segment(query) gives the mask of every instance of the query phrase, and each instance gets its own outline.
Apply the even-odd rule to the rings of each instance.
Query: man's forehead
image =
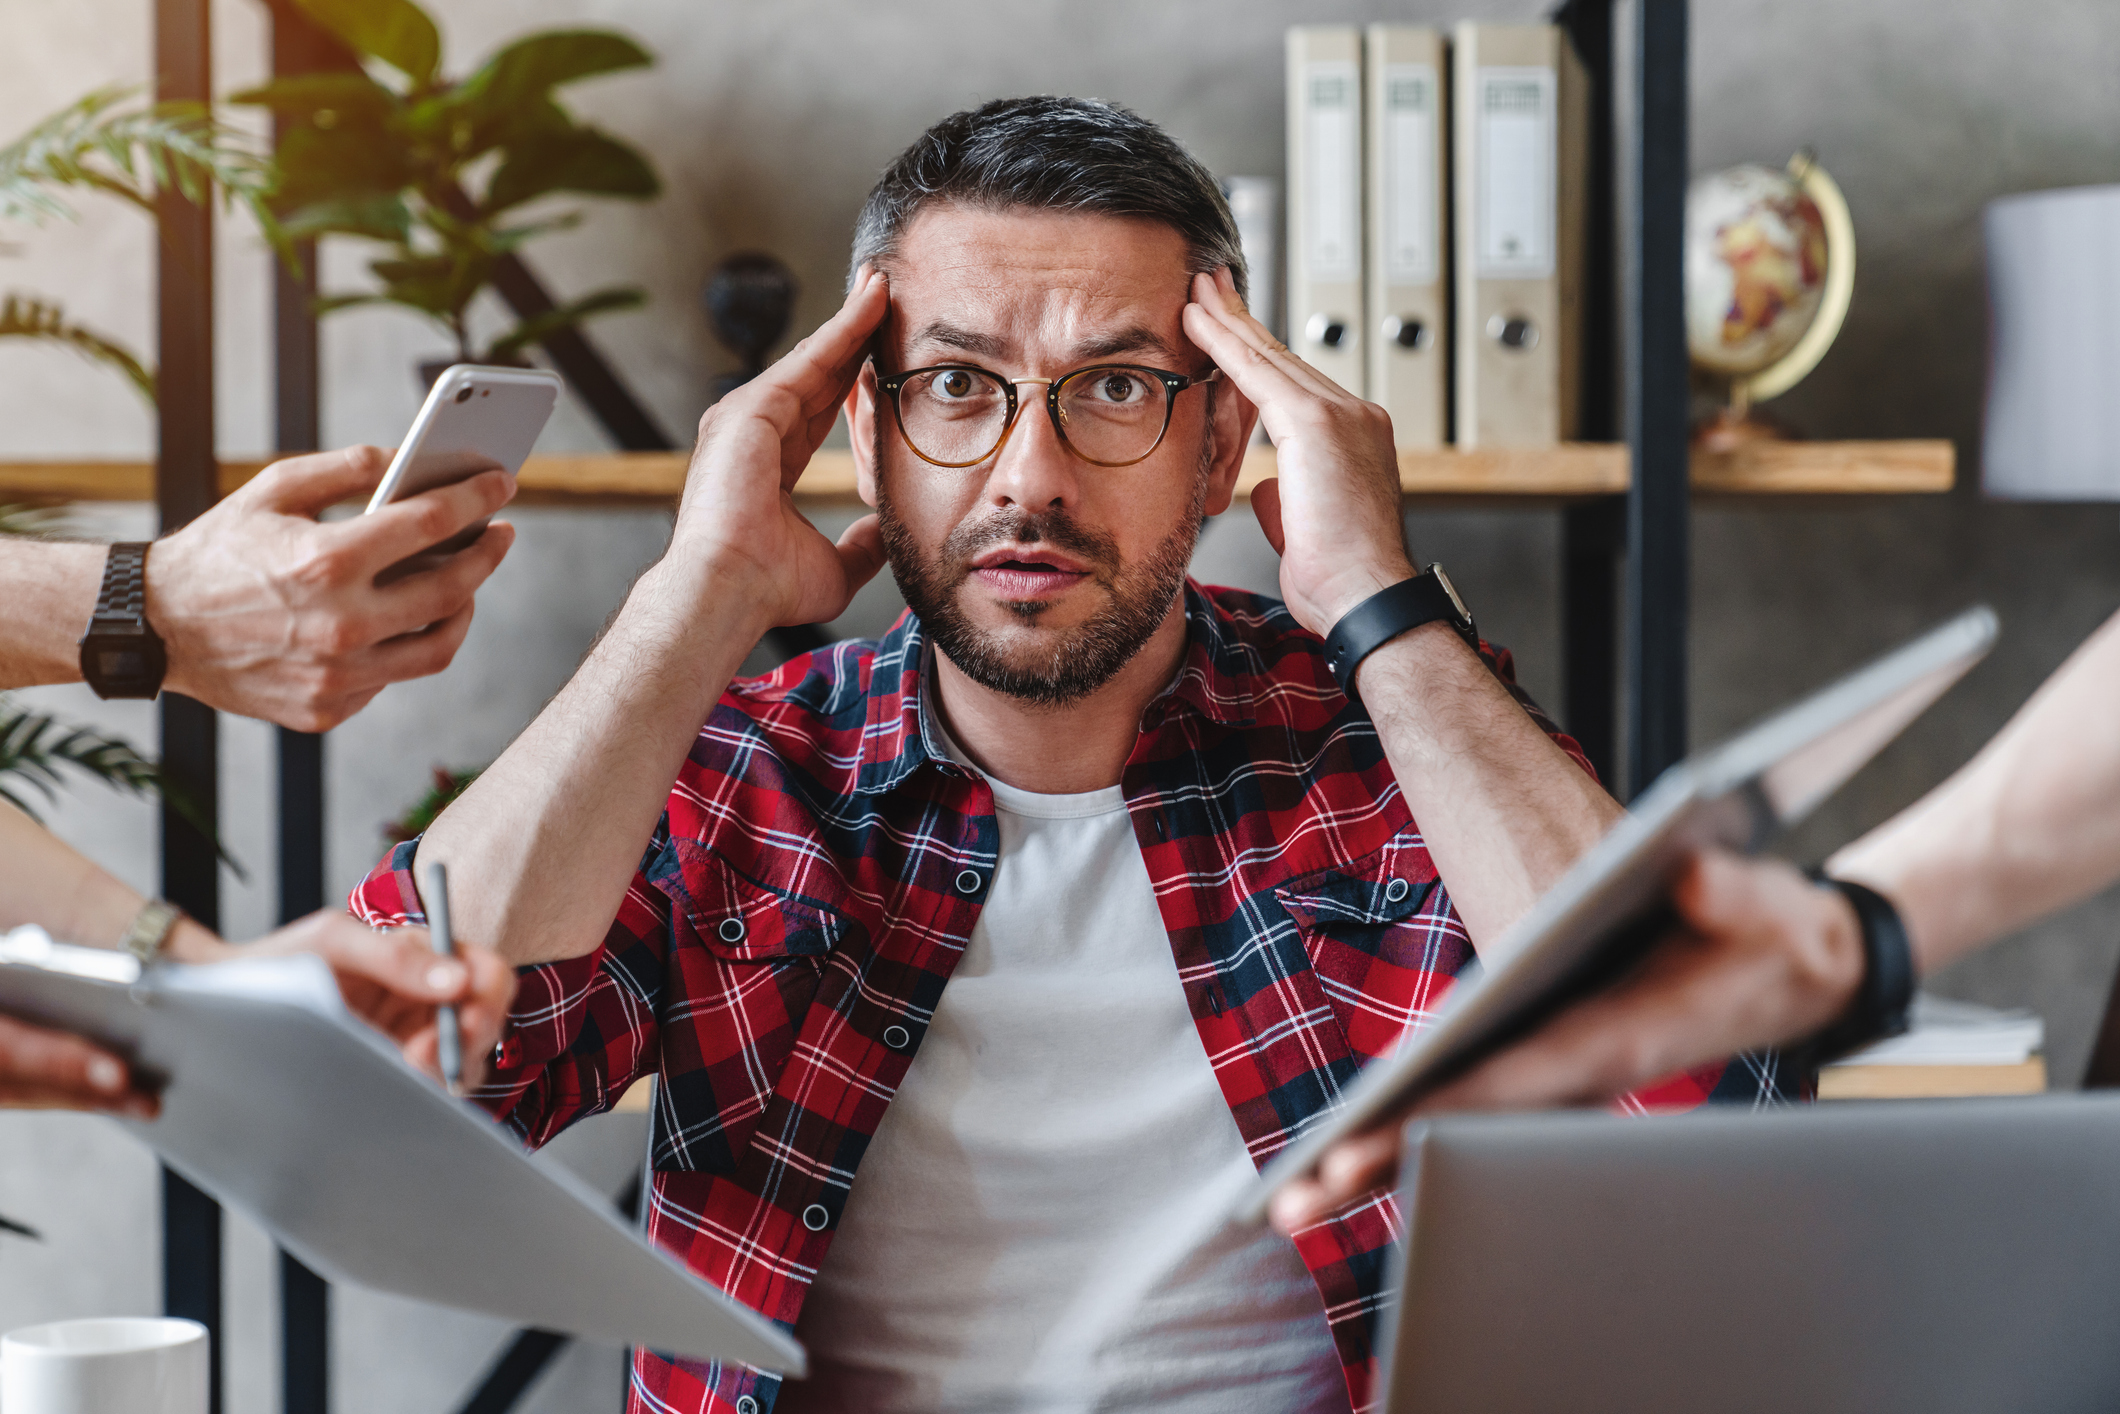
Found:
[[[1025,353],[1030,345],[1087,358],[1133,355],[1176,360],[1192,352],[1182,333],[1181,314],[1189,295],[1188,249],[1181,235],[1163,223],[1102,215],[1021,210],[991,211],[948,205],[929,208],[909,225],[890,260],[893,339],[903,349],[928,348],[974,357],[1003,358]]]

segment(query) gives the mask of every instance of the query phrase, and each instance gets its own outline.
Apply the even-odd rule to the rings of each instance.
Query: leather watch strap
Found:
[[[1883,895],[1861,884],[1813,873],[1820,886],[1838,891],[1848,900],[1859,920],[1864,962],[1863,977],[1847,1009],[1829,1026],[1789,1053],[1799,1074],[1810,1075],[1820,1067],[1880,1041],[1906,1032],[1917,981],[1910,943],[1903,922],[1893,904]]]
[[[1356,669],[1369,654],[1406,632],[1437,620],[1445,621],[1477,651],[1478,631],[1437,564],[1424,572],[1376,593],[1347,612],[1325,637],[1326,663],[1351,701],[1360,701],[1355,688]]]

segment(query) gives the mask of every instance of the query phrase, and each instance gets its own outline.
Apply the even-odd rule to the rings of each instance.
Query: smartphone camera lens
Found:
[[[468,386],[459,391],[456,395],[454,401],[458,403],[462,403],[468,401],[471,397],[473,393],[473,389]]]

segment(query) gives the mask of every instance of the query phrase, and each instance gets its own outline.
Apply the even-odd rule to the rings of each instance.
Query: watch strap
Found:
[[[135,620],[142,629],[148,631],[145,612],[145,564],[151,542],[117,542],[109,546],[99,593],[93,615],[94,619]]]
[[[121,949],[133,955],[143,966],[154,962],[177,923],[183,916],[181,910],[164,900],[155,897],[145,902],[132,920],[120,944]]]
[[[1446,621],[1477,651],[1477,629],[1436,567],[1432,565],[1421,574],[1388,587],[1357,604],[1335,624],[1325,640],[1326,662],[1349,700],[1360,701],[1355,688],[1355,672],[1367,655],[1408,631],[1438,620]]]
[[[98,597],[80,644],[80,662],[83,679],[101,698],[154,698],[158,693],[167,670],[167,649],[147,617],[145,569],[151,542],[119,542],[108,546]]]
[[[1903,921],[1894,905],[1880,893],[1861,884],[1818,874],[1812,876],[1824,887],[1838,891],[1853,907],[1859,922],[1864,964],[1863,977],[1847,1009],[1835,1021],[1789,1054],[1799,1074],[1811,1075],[1820,1067],[1908,1029],[1917,978],[1910,945]]]

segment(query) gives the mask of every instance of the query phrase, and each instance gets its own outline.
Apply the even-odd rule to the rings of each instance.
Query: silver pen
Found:
[[[437,956],[453,959],[456,955],[451,931],[446,866],[438,861],[425,867],[422,892],[426,908],[432,949]],[[456,1006],[445,1004],[437,1008],[438,1054],[440,1067],[446,1088],[453,1095],[462,1094],[462,1045]]]

